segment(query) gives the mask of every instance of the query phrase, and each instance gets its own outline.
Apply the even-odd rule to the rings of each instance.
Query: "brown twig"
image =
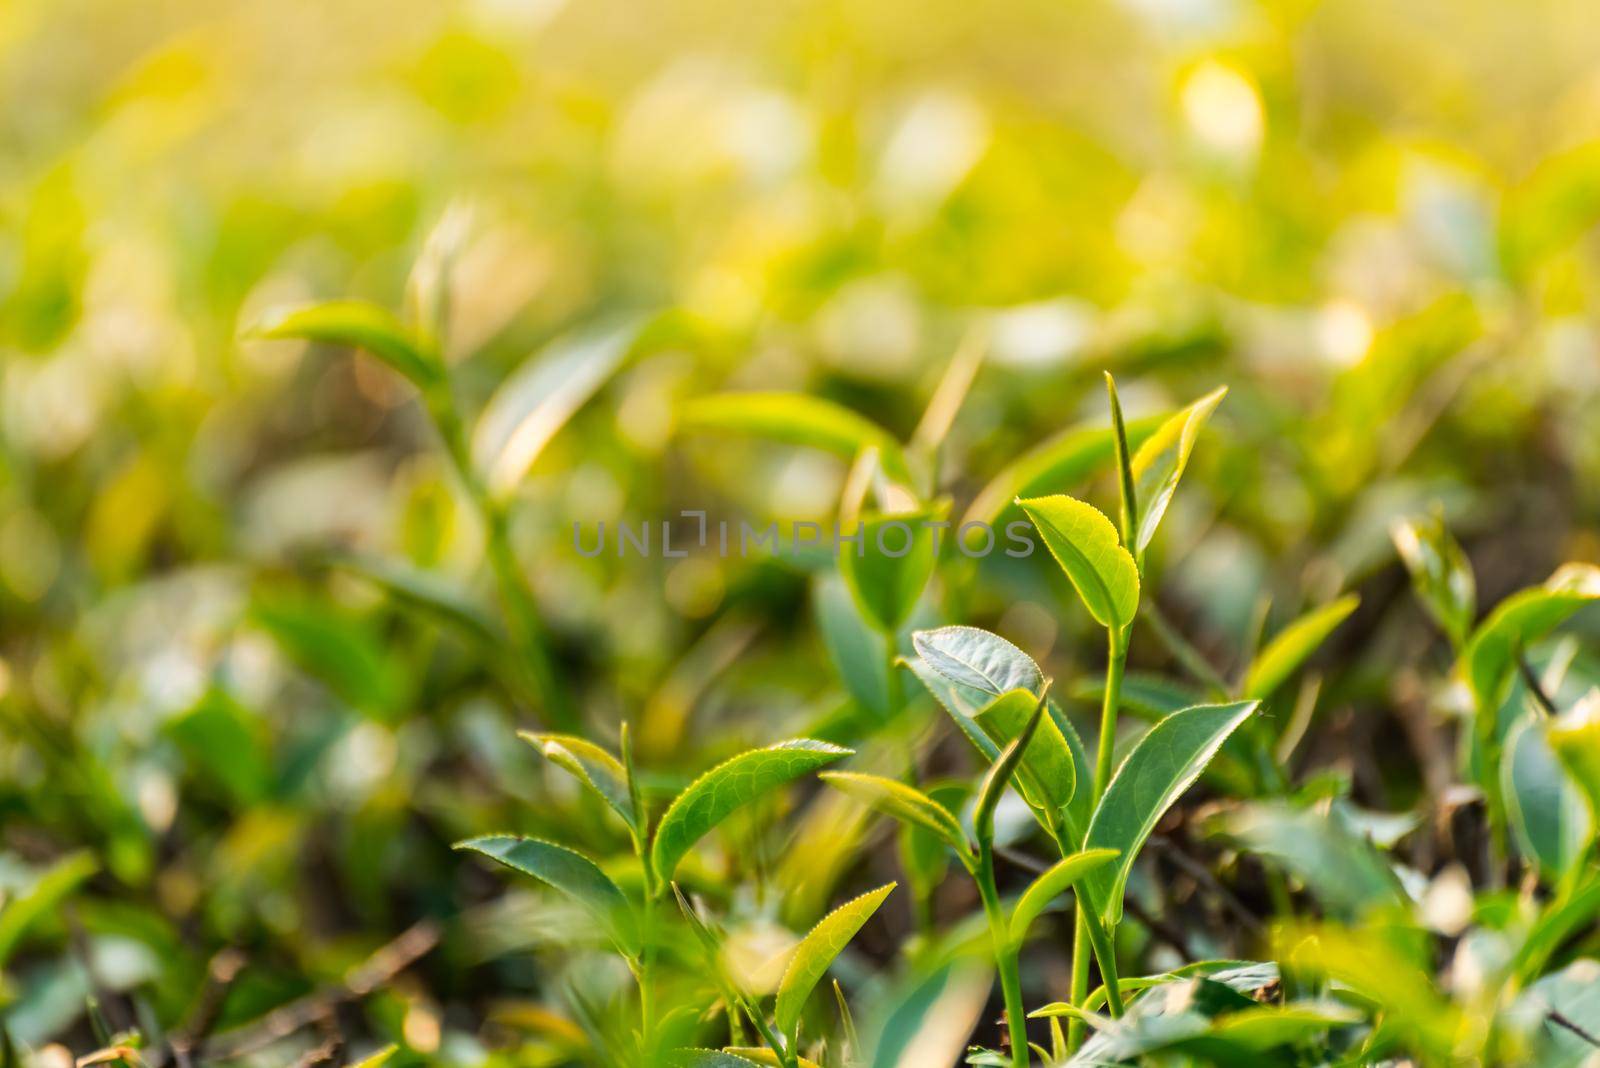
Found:
[[[439,942],[441,933],[437,924],[430,920],[423,920],[409,928],[350,972],[344,981],[291,1002],[269,1013],[257,1023],[217,1036],[211,1044],[213,1058],[217,1060],[233,1059],[263,1048],[329,1015],[338,1005],[365,997],[433,949]]]
[[[178,1068],[188,1068],[197,1063],[202,1063],[205,1043],[219,1016],[228,991],[244,967],[246,959],[241,952],[229,946],[214,955],[208,965],[205,983],[188,1021],[170,1040],[171,1055]]]

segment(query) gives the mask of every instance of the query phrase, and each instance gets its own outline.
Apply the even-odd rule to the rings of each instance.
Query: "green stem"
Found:
[[[640,994],[641,1030],[641,1044],[648,1059],[654,1056],[655,1009],[654,996],[656,882],[643,835],[634,834],[634,847],[641,864],[645,889],[642,921],[643,949],[636,977]]]
[[[1093,800],[1097,804],[1104,793],[1111,777],[1121,690],[1128,647],[1125,630],[1108,627],[1108,656],[1096,760]]]
[[[1080,913],[1084,918],[1086,931],[1091,942],[1100,971],[1103,984],[1107,992],[1108,1013],[1114,1018],[1122,1016],[1125,1010],[1120,990],[1119,975],[1115,959],[1115,947],[1110,933],[1090,909],[1080,909]]]
[[[1000,977],[1011,1046],[1013,1068],[1029,1068],[1031,1059],[1026,1030],[1026,1015],[1021,993],[1017,946],[1012,942],[996,888],[992,844],[980,843],[978,868],[975,874],[982,901],[990,926],[997,969]]]
[[[1071,984],[1069,990],[1069,1002],[1075,1006],[1082,1006],[1088,995],[1089,964],[1092,950],[1088,928],[1088,903],[1078,897],[1075,906],[1076,916],[1072,955]],[[1067,1049],[1069,1053],[1076,1051],[1084,1039],[1086,1028],[1083,1020],[1075,1017],[1069,1019],[1067,1029]]]
[[[1121,689],[1128,647],[1128,631],[1121,628],[1108,628],[1108,655],[1093,790],[1093,803],[1097,806],[1111,779]],[[1115,964],[1108,952],[1102,953],[1096,943],[1097,920],[1089,915],[1087,903],[1080,899],[1076,905],[1077,919],[1074,936],[1070,998],[1071,1004],[1082,1007],[1088,993],[1088,968],[1091,951],[1100,961],[1102,978],[1108,985],[1108,993],[1115,988]],[[1083,1040],[1085,1029],[1083,1022],[1075,1018],[1068,1025],[1068,1051],[1075,1051]],[[1112,933],[1099,932],[1108,946],[1112,943]],[[1112,976],[1104,975],[1108,967]]]
[[[525,675],[534,694],[543,702],[545,715],[553,724],[569,730],[577,726],[576,710],[557,678],[538,608],[511,544],[508,511],[487,491],[472,464],[463,423],[448,382],[443,382],[426,398],[428,410],[457,474],[485,525],[485,548],[504,609],[514,649],[519,656],[518,671]]]

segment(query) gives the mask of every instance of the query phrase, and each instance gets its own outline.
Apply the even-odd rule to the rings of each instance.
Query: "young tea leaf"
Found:
[[[1104,374],[1112,417],[1114,454],[1119,477],[1119,528],[1122,541],[1125,546],[1134,546],[1140,498],[1135,485],[1122,408],[1112,375],[1107,370]]]
[[[1024,792],[1035,805],[1058,813],[1072,801],[1077,785],[1077,771],[1072,750],[1055,720],[1047,714],[1042,718],[1034,740],[1025,753],[1018,774]],[[996,698],[975,717],[975,721],[998,747],[1008,744],[1027,728],[1039,698],[1034,692],[1019,688]]]
[[[298,338],[321,343],[360,348],[374,355],[426,393],[436,388],[444,379],[443,365],[436,353],[404,326],[396,316],[380,306],[360,301],[332,301],[276,311],[252,329],[251,334],[270,339]]]
[[[1567,564],[1558,570],[1541,586],[1520,591],[1503,601],[1476,630],[1462,658],[1463,673],[1483,715],[1492,714],[1504,700],[1509,684],[1516,653],[1546,634],[1584,606],[1600,598],[1600,567],[1586,564]]]
[[[841,791],[894,818],[923,827],[938,835],[965,859],[969,849],[966,836],[955,816],[934,800],[912,786],[880,776],[862,773],[830,771],[819,774],[819,778]]]
[[[1114,429],[1110,427],[1069,429],[1041,443],[1001,470],[977,495],[963,517],[962,523],[980,522],[993,526],[1014,505],[1016,498],[1035,494],[1052,487],[1073,487],[1084,480],[1114,456]],[[1134,420],[1125,426],[1129,448],[1138,448],[1162,422],[1161,415]]]
[[[1591,690],[1575,706],[1547,724],[1547,737],[1551,747],[1576,782],[1586,791],[1594,819],[1600,824],[1600,690]]]
[[[1051,552],[1066,573],[1093,618],[1105,628],[1123,628],[1135,618],[1139,597],[1139,576],[1134,559],[1120,543],[1114,525],[1093,506],[1064,495],[1018,500],[1034,523]]]
[[[589,858],[571,849],[538,839],[507,835],[486,835],[457,843],[454,848],[477,852],[519,872],[532,876],[568,896],[593,914],[620,948],[631,956],[637,956],[641,948],[640,932],[633,908],[616,884]]]
[[[1402,561],[1409,572],[1416,595],[1458,649],[1465,645],[1476,611],[1475,578],[1469,561],[1438,515],[1399,521],[1391,529],[1391,538]]]
[[[1348,594],[1297,619],[1272,639],[1254,660],[1243,685],[1243,696],[1263,700],[1272,695],[1317,649],[1326,639],[1359,605],[1359,597],[1355,594]]]
[[[1079,852],[1063,859],[1041,874],[1032,882],[1015,905],[1010,919],[1009,934],[1012,945],[1019,945],[1023,942],[1032,923],[1059,895],[1077,884],[1083,877],[1113,860],[1118,855],[1115,849],[1094,849]]]
[[[1131,474],[1134,481],[1138,502],[1137,533],[1133,548],[1135,553],[1142,554],[1150,544],[1183,474],[1195,442],[1204,425],[1227,392],[1227,387],[1219,387],[1170,417],[1139,447],[1131,463]]]
[[[621,761],[601,747],[576,736],[519,731],[518,736],[538,749],[544,757],[569,773],[594,793],[621,817],[632,831],[639,831],[628,783],[628,775]]]
[[[1046,696],[1042,694],[1036,700],[1033,710],[1022,729],[1001,752],[989,769],[978,792],[974,808],[973,822],[976,836],[981,844],[992,840],[995,810],[1014,772],[1023,759],[1041,723],[1046,717]]]
[[[1120,920],[1124,885],[1138,852],[1163,814],[1192,785],[1230,734],[1258,708],[1258,702],[1252,700],[1223,705],[1200,705],[1176,712],[1157,723],[1140,739],[1111,780],[1092,817],[1085,841],[1085,849],[1108,848],[1120,852],[1113,865],[1091,872],[1085,879],[1082,890],[1109,925]]]
[[[801,1012],[808,997],[831,963],[867,921],[897,885],[890,883],[841,905],[815,925],[796,948],[781,979],[777,993],[774,1018],[778,1031],[792,1038],[797,1034]]]
[[[810,739],[796,739],[739,754],[700,776],[672,801],[658,825],[651,852],[656,874],[662,880],[670,879],[683,856],[699,840],[735,810],[793,780],[850,754],[850,750]]]

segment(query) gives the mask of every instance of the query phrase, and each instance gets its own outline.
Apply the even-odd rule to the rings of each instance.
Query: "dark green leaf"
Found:
[[[641,947],[640,933],[633,909],[619,888],[591,859],[571,849],[538,839],[506,835],[488,835],[457,843],[455,848],[479,853],[519,872],[532,876],[568,896],[595,916],[610,936],[626,954],[637,956]]]
[[[1117,849],[1119,856],[1112,866],[1092,872],[1083,883],[1083,892],[1110,925],[1121,919],[1124,884],[1142,845],[1166,810],[1189,788],[1227,738],[1259,705],[1255,700],[1223,705],[1201,705],[1176,712],[1156,724],[1142,737],[1114,775],[1092,817],[1084,847]]]

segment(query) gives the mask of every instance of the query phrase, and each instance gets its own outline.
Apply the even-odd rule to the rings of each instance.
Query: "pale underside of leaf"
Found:
[[[473,434],[472,449],[474,463],[490,492],[499,498],[507,495],[520,483],[550,440],[623,364],[638,337],[643,320],[630,317],[620,322],[611,322],[557,340],[519,367],[497,390],[480,417]]]

